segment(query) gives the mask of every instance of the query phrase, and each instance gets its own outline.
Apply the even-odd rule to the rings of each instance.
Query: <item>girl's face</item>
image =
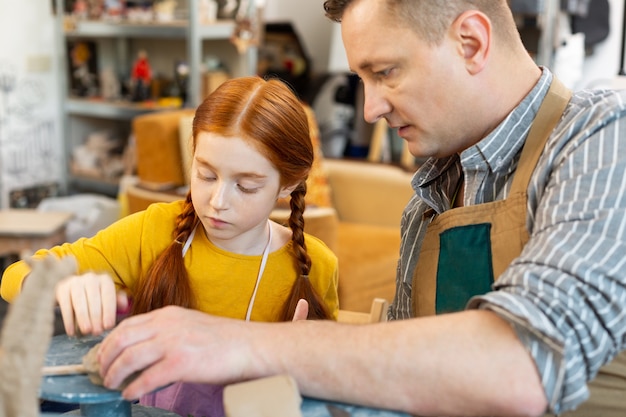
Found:
[[[280,173],[258,150],[239,137],[225,137],[207,132],[201,132],[196,139],[196,147],[192,163],[190,185],[192,200],[196,211],[209,239],[217,246],[232,252],[244,254],[261,254],[267,242],[267,220],[278,198],[286,197],[295,187],[280,187]]]

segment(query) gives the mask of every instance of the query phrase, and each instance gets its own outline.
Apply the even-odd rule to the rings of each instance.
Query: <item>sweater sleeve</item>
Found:
[[[33,256],[40,259],[50,253],[58,257],[73,256],[77,259],[77,275],[88,272],[107,273],[112,277],[118,289],[126,288],[132,290],[137,279],[145,273],[155,259],[171,241],[172,224],[179,209],[175,202],[170,204],[157,204],[145,211],[126,216],[89,238],[81,238],[71,243],[65,243],[52,248],[39,250]],[[7,268],[3,273],[0,290],[0,294],[7,302],[12,302],[20,292],[23,281],[30,271],[25,261],[18,261]]]

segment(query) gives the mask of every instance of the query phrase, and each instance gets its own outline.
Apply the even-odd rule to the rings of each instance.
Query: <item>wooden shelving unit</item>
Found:
[[[122,81],[129,74],[138,49],[146,50],[154,70],[172,75],[175,60],[184,60],[190,69],[187,81],[187,95],[186,107],[195,107],[201,102],[202,80],[202,63],[207,55],[217,56],[226,65],[233,77],[256,74],[257,50],[252,46],[243,54],[239,54],[230,39],[236,24],[231,20],[219,20],[210,24],[201,24],[198,16],[199,0],[181,0],[188,18],[162,23],[139,23],[79,20],[69,26],[63,12],[66,4],[61,0],[56,17],[59,76],[59,83],[63,92],[59,109],[61,124],[61,135],[65,138],[67,174],[64,182],[66,192],[95,192],[113,196],[117,194],[118,185],[116,179],[89,177],[74,174],[70,168],[74,149],[83,143],[89,133],[109,128],[116,135],[128,139],[132,119],[140,114],[171,109],[170,105],[159,105],[155,102],[143,102],[137,103],[121,100],[106,100],[96,97],[77,97],[70,94],[68,70],[68,42],[87,41],[96,43],[99,69],[112,68]]]
[[[558,16],[560,8],[560,0],[537,0],[533,1],[523,0],[510,0],[511,9],[517,20],[522,38],[529,50],[534,56],[536,62],[540,65],[551,67],[554,61],[554,56],[557,45],[558,21]]]

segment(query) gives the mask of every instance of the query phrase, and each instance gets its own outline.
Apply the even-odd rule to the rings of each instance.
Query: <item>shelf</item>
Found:
[[[187,21],[175,21],[167,23],[133,23],[98,21],[79,21],[74,29],[64,31],[67,38],[101,37],[118,38],[130,37],[143,38],[178,38],[183,39],[188,35],[189,29],[189,25]],[[210,24],[198,25],[198,36],[203,39],[229,39],[233,33],[235,25],[232,20],[223,20]]]
[[[111,119],[124,120],[131,120],[136,116],[150,112],[165,110],[170,110],[180,108],[175,106],[161,106],[153,102],[135,103],[125,101],[113,102],[109,102],[95,99],[79,98],[68,98],[65,104],[65,111],[69,114],[79,116],[88,116]]]
[[[560,6],[560,2],[556,0],[537,0],[533,1],[513,0],[509,4],[514,15],[517,19],[518,29],[527,48],[534,56],[535,62],[540,65],[551,67],[553,63],[555,52],[556,39],[558,39],[558,17]],[[531,27],[525,27],[524,23],[527,18],[534,19],[534,25]]]
[[[95,61],[90,69],[91,75],[105,68],[111,68],[121,77],[127,77],[137,50],[144,47],[154,60],[154,70],[162,69],[166,64],[169,72],[173,58],[186,60],[190,69],[186,85],[187,90],[186,105],[195,108],[202,101],[202,62],[206,54],[218,56],[230,70],[232,76],[255,75],[257,68],[257,50],[253,45],[244,53],[240,55],[230,40],[236,28],[234,20],[219,20],[210,24],[201,23],[199,13],[188,13],[200,9],[199,0],[182,0],[185,13],[176,14],[177,19],[170,22],[139,22],[100,20],[75,20],[57,12],[55,37],[59,52],[59,83],[62,94],[58,112],[62,120],[61,135],[65,141],[65,161],[68,167],[63,179],[63,188],[81,192],[94,192],[116,197],[119,187],[117,179],[94,177],[69,169],[74,152],[94,132],[106,132],[116,138],[132,138],[132,119],[142,114],[181,108],[179,102],[165,100],[148,102],[110,101],[101,98],[72,96],[72,92],[81,91],[71,87],[69,66],[74,63],[68,55],[68,41],[86,41],[95,44]],[[59,0],[57,6],[61,10],[65,10],[65,5],[70,0]]]

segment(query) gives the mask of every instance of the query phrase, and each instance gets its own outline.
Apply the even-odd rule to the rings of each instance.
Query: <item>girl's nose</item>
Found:
[[[212,191],[210,202],[214,209],[218,210],[222,210],[227,208],[228,202],[228,187],[222,181],[217,181]]]

